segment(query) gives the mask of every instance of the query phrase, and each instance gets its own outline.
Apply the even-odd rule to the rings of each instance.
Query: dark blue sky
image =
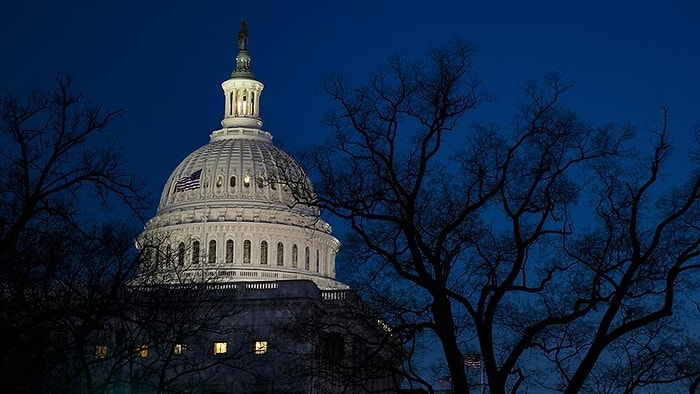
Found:
[[[316,89],[325,74],[336,71],[363,82],[393,51],[414,58],[458,36],[471,40],[480,49],[473,66],[499,100],[479,112],[483,119],[509,125],[522,83],[554,69],[577,81],[577,89],[569,102],[593,122],[632,122],[644,126],[660,118],[659,101],[671,103],[674,139],[683,143],[692,124],[700,121],[700,22],[700,3],[693,1],[553,1],[424,1],[224,1],[76,1],[22,0],[0,4],[0,34],[3,38],[0,60],[0,85],[22,92],[33,86],[48,87],[57,72],[72,71],[78,87],[96,102],[112,108],[123,108],[126,114],[115,123],[131,170],[148,179],[155,199],[173,168],[190,152],[208,141],[208,134],[219,127],[224,105],[220,85],[234,67],[237,31],[242,18],[249,20],[249,49],[257,78],[265,84],[261,106],[264,128],[272,133],[277,144],[294,152],[328,132],[321,122],[329,102]]]

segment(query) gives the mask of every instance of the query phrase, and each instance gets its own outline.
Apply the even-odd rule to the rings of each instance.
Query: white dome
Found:
[[[189,154],[175,169],[165,184],[156,216],[149,220],[138,240],[144,256],[138,279],[141,283],[173,283],[296,280],[305,279],[313,281],[320,289],[348,288],[335,280],[335,257],[340,245],[337,239],[332,236],[330,226],[320,218],[318,209],[298,202],[293,194],[313,195],[312,185],[304,171],[290,156],[273,145],[271,135],[260,128],[259,105],[263,84],[254,79],[250,66],[250,59],[245,48],[241,48],[236,67],[230,78],[222,83],[225,101],[222,129],[212,132],[209,143]]]
[[[257,207],[261,209],[272,210],[292,211],[305,216],[318,216],[318,210],[303,204],[298,204],[292,193],[292,189],[299,193],[312,194],[312,185],[305,173],[295,161],[287,154],[273,145],[269,133],[260,130],[240,128],[222,130],[212,133],[212,140],[187,156],[175,169],[168,180],[162,193],[158,211],[159,215],[205,204],[209,207]],[[177,182],[201,170],[199,189],[177,191]],[[224,130],[227,135],[221,135]]]

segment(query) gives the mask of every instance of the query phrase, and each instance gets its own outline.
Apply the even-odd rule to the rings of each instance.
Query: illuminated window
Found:
[[[284,264],[284,247],[282,242],[278,242],[277,247],[277,259],[276,259],[278,267],[279,266],[283,266]]]
[[[249,175],[245,175],[243,179],[243,183],[245,187],[249,187],[250,185],[250,177]]]
[[[105,345],[98,345],[96,346],[95,347],[95,358],[100,359],[104,359],[107,357],[108,351],[108,347]]]
[[[254,346],[254,354],[259,355],[266,354],[268,350],[268,345],[267,341],[255,341]]]
[[[298,248],[296,244],[293,244],[292,249],[292,267],[295,268],[297,267],[298,263]]]
[[[216,183],[217,188],[220,188],[223,184],[223,179],[220,175],[219,177],[218,175]]]
[[[199,262],[200,246],[200,242],[198,241],[193,241],[192,248],[192,264],[198,264]]]
[[[216,241],[214,240],[210,240],[209,244],[208,255],[207,260],[208,258],[208,263],[216,263]]]
[[[243,263],[250,263],[251,261],[251,242],[250,240],[246,240],[244,241],[243,250]]]
[[[214,354],[217,355],[226,354],[227,352],[227,342],[214,342],[213,347]]]
[[[176,355],[181,355],[186,349],[186,345],[182,344],[174,344],[173,349],[173,354]]]
[[[266,241],[262,241],[261,243],[260,262],[262,264],[267,264],[268,247],[268,243]]]
[[[143,358],[147,358],[149,352],[148,345],[140,345],[135,348],[135,352],[139,357]]]
[[[234,244],[234,240],[229,239],[226,243],[226,254],[225,259],[227,264],[229,264],[233,263]]]

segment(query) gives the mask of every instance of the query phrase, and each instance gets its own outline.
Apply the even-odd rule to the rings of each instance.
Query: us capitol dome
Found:
[[[148,221],[137,243],[147,264],[142,264],[137,280],[143,283],[163,283],[167,284],[200,283],[263,282],[292,280],[311,280],[321,290],[346,289],[345,285],[335,280],[335,258],[340,246],[339,241],[332,236],[330,226],[320,218],[320,211],[308,202],[313,199],[313,187],[307,175],[293,158],[273,144],[271,134],[261,128],[260,106],[263,84],[254,78],[247,48],[248,40],[247,29],[244,22],[238,37],[239,52],[235,69],[222,84],[225,105],[221,129],[211,132],[209,142],[189,154],[174,170],[165,184],[156,215]]]

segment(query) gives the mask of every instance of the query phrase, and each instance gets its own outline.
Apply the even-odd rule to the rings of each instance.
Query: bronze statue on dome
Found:
[[[242,21],[238,36],[238,44],[239,50],[244,51],[245,51],[249,40],[248,37],[247,25],[247,21],[244,19]]]

